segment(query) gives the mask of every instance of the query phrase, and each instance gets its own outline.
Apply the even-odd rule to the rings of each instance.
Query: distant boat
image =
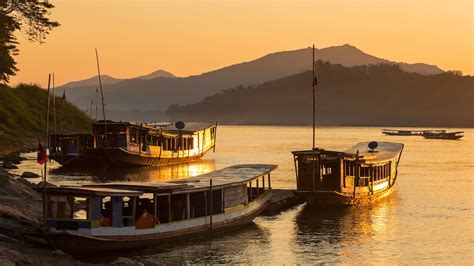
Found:
[[[396,181],[398,172],[397,168],[400,160],[404,145],[400,143],[386,142],[361,142],[345,152],[337,151],[331,151],[318,148],[313,150],[293,151],[296,172],[297,194],[306,198],[309,204],[324,207],[362,205],[375,201],[389,195]]]
[[[98,121],[92,124],[92,133],[74,133],[50,134],[50,157],[61,164],[63,168],[92,168],[113,166],[118,167],[149,166],[156,166],[195,161],[211,150],[215,148],[217,132],[217,124],[193,124],[185,128],[184,123],[180,122],[176,124],[179,128],[173,128],[171,123],[154,123],[150,124],[135,122],[116,122],[108,121]]]
[[[244,226],[248,224],[269,205],[272,194],[270,176],[270,172],[276,169],[276,165],[249,164],[251,165],[236,165],[188,179],[158,183],[136,183],[130,182],[101,184],[78,187],[48,187],[46,191],[48,201],[46,223],[43,235],[53,248],[61,250],[74,256],[90,256],[96,254],[131,249],[139,249],[161,245],[165,245],[174,240],[180,240],[191,237],[203,236]]]
[[[429,139],[445,139],[454,140],[462,138],[464,136],[464,132],[463,131],[459,131],[457,132],[427,132],[423,133],[422,137]]]
[[[390,135],[407,136],[420,136],[424,134],[425,133],[444,133],[447,131],[445,130],[407,130],[389,129],[382,129],[382,133],[386,135]]]

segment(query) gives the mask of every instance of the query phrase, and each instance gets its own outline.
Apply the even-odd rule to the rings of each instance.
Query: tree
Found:
[[[8,83],[10,76],[14,76],[17,70],[14,56],[18,55],[19,51],[17,47],[18,43],[14,33],[18,30],[25,32],[30,41],[37,42],[42,44],[52,29],[60,25],[57,21],[52,21],[47,17],[50,13],[49,10],[55,7],[46,0],[0,0],[0,21],[1,25],[0,32],[0,80]]]

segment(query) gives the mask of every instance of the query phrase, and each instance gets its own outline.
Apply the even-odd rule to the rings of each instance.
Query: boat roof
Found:
[[[47,194],[52,195],[59,195],[82,196],[140,196],[142,193],[142,191],[134,190],[114,189],[112,188],[96,187],[87,187],[83,186],[79,187],[65,186],[59,187],[47,187],[46,190]]]
[[[93,125],[99,126],[106,125],[119,125],[139,127],[146,129],[157,130],[161,129],[165,132],[172,134],[190,134],[196,131],[202,130],[215,125],[218,123],[201,123],[191,122],[185,124],[185,128],[181,130],[181,131],[175,128],[173,123],[165,122],[155,122],[149,123],[141,121],[119,121],[119,122],[107,120],[107,121],[100,120],[93,123]]]
[[[210,186],[210,181],[212,178],[213,188],[217,188],[244,183],[270,172],[277,168],[277,165],[265,164],[242,164],[228,167],[201,175],[184,179],[157,183],[125,182],[86,185],[86,187],[95,188],[106,188],[136,190],[142,191],[146,193],[166,193],[207,188]]]
[[[296,151],[292,152],[293,154],[298,155],[302,155],[323,154],[337,157],[346,156],[355,158],[357,151],[359,151],[359,155],[364,161],[374,163],[380,161],[385,161],[390,160],[398,156],[401,152],[405,144],[393,142],[377,142],[378,146],[373,152],[368,147],[369,142],[360,142],[355,145],[351,148],[345,151],[335,151],[320,149],[318,148],[313,151],[312,150]]]
[[[403,149],[404,145],[405,144],[393,142],[377,142],[378,146],[373,152],[368,148],[369,142],[362,142],[357,144],[351,148],[345,151],[345,153],[356,154],[359,150],[359,156],[363,156],[363,159],[367,161],[386,161],[394,158],[398,156]]]

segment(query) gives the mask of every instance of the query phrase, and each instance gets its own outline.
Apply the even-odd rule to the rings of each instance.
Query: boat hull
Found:
[[[129,167],[152,166],[158,166],[192,162],[201,158],[205,155],[207,151],[205,151],[195,156],[177,157],[172,158],[156,157],[129,152],[121,148],[98,148],[94,149],[89,149],[77,156],[72,158],[66,158],[67,160],[62,160],[59,158],[52,157],[62,165],[62,168],[95,168],[118,167]]]
[[[344,207],[366,205],[376,202],[390,195],[393,191],[393,186],[383,191],[370,195],[356,195],[356,197],[345,195],[335,191],[318,191],[312,192],[300,191],[296,192],[299,197],[304,197],[310,206],[321,208]]]
[[[239,217],[233,219],[215,223],[212,224],[212,230],[210,224],[188,228],[177,231],[144,235],[119,236],[107,237],[97,237],[74,234],[63,232],[45,232],[44,237],[53,248],[61,250],[75,257],[81,257],[114,252],[121,250],[132,250],[143,249],[149,247],[163,246],[170,243],[182,241],[186,239],[209,236],[215,234],[239,228],[250,224],[269,204],[269,199],[253,211]]]

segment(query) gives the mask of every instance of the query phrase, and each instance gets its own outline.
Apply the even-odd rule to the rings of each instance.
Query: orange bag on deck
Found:
[[[146,210],[145,209],[143,213],[140,217],[137,221],[136,220],[135,227],[138,229],[150,228],[154,227],[153,216],[153,215]]]

